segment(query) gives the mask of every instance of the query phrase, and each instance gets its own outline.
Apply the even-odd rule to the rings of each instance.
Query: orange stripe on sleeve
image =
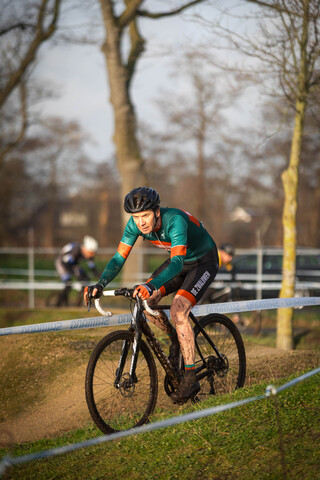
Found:
[[[126,259],[130,253],[132,246],[126,244],[122,242],[120,242],[118,247],[117,251],[122,257]]]
[[[160,290],[162,297],[166,296],[166,291],[164,286],[161,286],[159,290]]]
[[[179,245],[171,248],[171,259],[173,256],[180,255],[185,256],[187,251],[187,247],[184,245]]]
[[[181,290],[178,290],[176,295],[179,295],[184,297],[194,306],[196,303],[196,298],[190,293],[184,290],[180,289]]]

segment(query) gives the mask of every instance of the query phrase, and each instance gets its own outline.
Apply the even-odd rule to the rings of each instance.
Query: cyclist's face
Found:
[[[234,257],[230,255],[223,250],[220,250],[220,253],[221,263],[225,265],[229,264],[232,260],[233,258]]]
[[[156,224],[156,222],[160,212],[158,210],[156,213],[152,210],[148,210],[144,211],[132,214],[133,220],[134,218],[135,223],[140,231],[145,234],[151,233],[154,229]]]

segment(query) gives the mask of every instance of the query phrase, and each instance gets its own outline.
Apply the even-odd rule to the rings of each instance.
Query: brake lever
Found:
[[[89,288],[87,292],[88,294],[87,306],[88,312],[90,312],[93,300],[91,291],[90,292]]]
[[[91,297],[88,301],[87,306],[88,308],[88,312],[90,312],[92,304],[92,300]]]

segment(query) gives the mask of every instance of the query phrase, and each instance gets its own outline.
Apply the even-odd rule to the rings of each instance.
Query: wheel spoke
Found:
[[[199,396],[206,396],[214,394],[222,394],[229,393],[243,385],[245,377],[245,352],[241,336],[233,323],[224,315],[213,314],[201,319],[200,323],[216,347],[221,357],[219,358],[202,333],[196,327],[195,332],[196,340],[207,365],[209,375],[201,380],[201,390]],[[201,364],[201,360],[198,354],[196,357],[196,366]]]
[[[134,380],[132,383],[129,374],[132,355],[132,335],[125,331],[118,331],[110,334],[98,344],[91,357],[88,365],[86,379],[86,396],[89,409],[93,419],[99,428],[105,433],[110,433],[114,431],[129,429],[147,422],[155,406],[157,395],[157,374],[154,360],[149,349],[145,343],[141,341],[139,355]],[[129,341],[129,350],[117,386],[115,383],[118,366],[124,340]]]

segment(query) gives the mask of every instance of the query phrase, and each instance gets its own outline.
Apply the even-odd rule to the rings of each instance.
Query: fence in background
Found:
[[[15,290],[28,290],[28,308],[35,308],[35,291],[40,290],[61,290],[65,285],[58,280],[58,276],[54,268],[54,259],[60,250],[56,248],[40,248],[31,246],[26,248],[0,248],[0,255],[25,256],[25,268],[8,268],[0,264],[0,289]],[[218,289],[228,287],[240,290],[252,298],[262,299],[263,292],[280,291],[282,277],[280,272],[276,273],[271,269],[268,274],[265,268],[265,256],[278,256],[282,254],[282,249],[259,248],[261,249],[236,249],[236,256],[255,256],[252,271],[243,273],[240,270],[234,274],[229,272],[219,272],[212,286]],[[320,249],[311,249],[297,249],[297,255],[309,256],[318,259],[319,267],[311,269],[307,267],[302,271],[297,269],[297,274],[301,273],[301,277],[297,278],[296,289],[299,295],[309,295],[309,292],[320,291]],[[160,249],[136,247],[130,254],[138,256],[138,270],[132,281],[133,285],[150,277],[147,258],[161,255],[164,259],[168,258]],[[52,257],[52,269],[36,269],[36,258],[43,255]],[[115,248],[99,249],[98,256],[109,258],[115,253]],[[77,290],[81,289],[81,283],[73,282],[72,287]]]

